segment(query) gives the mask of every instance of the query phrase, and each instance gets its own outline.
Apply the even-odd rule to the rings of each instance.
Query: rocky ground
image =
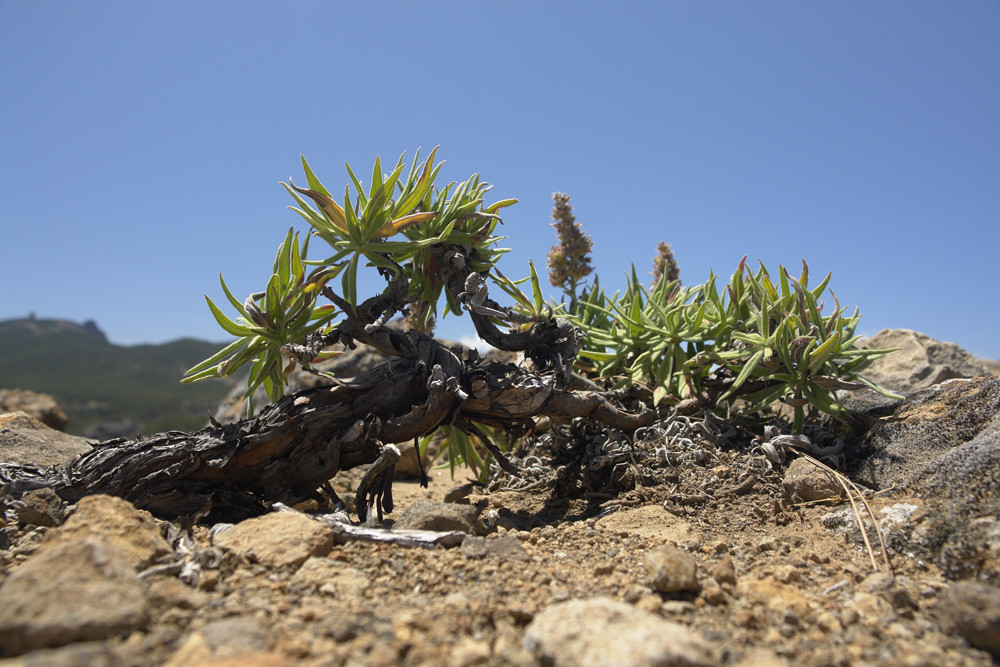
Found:
[[[663,426],[628,439],[584,427],[556,428],[513,456],[523,477],[498,476],[485,488],[464,484],[463,472],[433,471],[426,490],[410,479],[396,482],[396,511],[364,535],[314,506],[270,513],[229,527],[164,523],[119,499],[93,495],[67,508],[45,489],[8,504],[0,534],[0,665],[699,665],[995,665],[1000,657],[1000,385],[994,377],[946,382],[910,394],[902,403],[860,396],[852,405],[857,421],[843,448],[826,461],[840,464],[862,494],[848,501],[838,480],[810,460],[772,446],[776,460],[752,433],[730,432],[718,424]],[[347,499],[363,471],[350,471],[334,480],[337,493]],[[871,553],[852,509],[868,505],[878,522],[864,521]],[[3,430],[24,439],[24,425]],[[379,542],[389,535],[407,543]]]

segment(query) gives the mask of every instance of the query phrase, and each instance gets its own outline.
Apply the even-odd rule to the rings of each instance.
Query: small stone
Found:
[[[824,501],[835,504],[840,502],[843,492],[843,488],[833,475],[817,466],[807,459],[799,457],[791,462],[785,472],[782,483],[786,500],[793,502],[803,501],[810,502]]]
[[[658,615],[663,609],[664,603],[660,596],[653,594],[647,594],[638,599],[635,603],[635,607],[640,610],[651,614]]]
[[[441,532],[458,531],[470,534],[480,534],[484,532],[475,507],[471,505],[438,502],[427,500],[417,500],[407,507],[393,525],[394,529],[428,530]]]
[[[679,600],[667,600],[662,602],[661,610],[666,615],[681,616],[692,613],[697,609],[696,605],[690,602]]]
[[[784,618],[785,614],[792,610],[799,620],[808,620],[811,616],[811,610],[808,602],[798,589],[770,578],[764,578],[757,580],[744,580],[739,583],[736,590],[740,597],[752,603],[761,605],[780,618]]]
[[[63,500],[50,488],[42,488],[26,493],[21,499],[21,504],[17,507],[16,512],[18,523],[22,527],[30,525],[52,527],[60,525],[65,521],[65,509]]]
[[[775,567],[773,576],[776,580],[786,584],[795,583],[801,580],[801,572],[796,566],[788,564],[783,564]]]
[[[288,585],[288,592],[297,595],[317,592],[337,598],[360,598],[370,583],[363,572],[342,562],[324,557],[309,557],[291,578]]]
[[[536,654],[544,663],[559,667],[594,666],[647,667],[674,665],[705,666],[718,664],[719,657],[696,631],[677,623],[670,622],[621,602],[604,598],[585,599],[552,604],[537,614],[525,631],[525,647]]]
[[[253,618],[238,616],[224,619],[210,623],[200,630],[190,634],[180,647],[166,663],[164,667],[285,667],[292,664],[281,655],[268,649],[273,642],[267,629]]]
[[[243,615],[226,618],[208,623],[200,630],[213,654],[218,657],[231,657],[242,653],[267,651],[272,647],[273,641],[269,628],[255,617]]]
[[[152,605],[156,608],[164,610],[172,608],[190,610],[198,609],[207,604],[209,599],[208,595],[201,591],[191,587],[176,578],[159,577],[149,582],[147,590],[148,597]]]
[[[461,641],[451,649],[447,664],[450,667],[475,667],[479,665],[488,665],[490,658],[490,649],[489,644],[483,641],[477,641],[470,638]]]
[[[263,516],[246,520],[216,534],[212,542],[222,548],[236,553],[253,561],[276,567],[298,567],[313,556],[326,556],[331,552],[333,545],[333,535],[331,530],[321,523],[297,512],[274,512]]]
[[[463,538],[463,540],[459,550],[469,558],[479,559],[485,557],[489,551],[486,538],[468,535]]]
[[[833,634],[837,635],[843,631],[843,626],[837,618],[836,615],[829,611],[826,611],[819,614],[816,619],[816,626],[824,632],[828,634]]]
[[[514,536],[508,535],[493,539],[467,535],[463,540],[460,551],[470,558],[483,558],[488,556],[497,558],[502,562],[507,560],[530,561],[531,557],[524,549],[519,540]]]
[[[60,646],[74,642],[98,640],[126,633],[144,627],[149,619],[149,608],[144,590],[131,565],[129,555],[115,544],[96,536],[79,540],[62,542],[41,550],[11,572],[0,588],[0,655],[15,655],[40,648]]]
[[[778,550],[779,546],[778,542],[774,538],[766,537],[756,544],[756,549],[759,553],[763,553]]]
[[[757,619],[752,607],[744,605],[736,608],[730,613],[730,618],[736,627],[747,628],[755,627],[757,623]]]
[[[737,578],[735,565],[732,559],[727,557],[714,564],[709,570],[709,574],[720,584],[724,584],[735,585]]]
[[[669,545],[662,545],[647,552],[643,557],[643,563],[649,585],[659,592],[668,593],[698,589],[697,568],[696,562],[690,554],[676,547]]]
[[[996,658],[1000,658],[1000,588],[981,583],[969,581],[962,581],[953,584],[939,594],[935,610],[943,631],[950,634],[958,634],[967,640],[971,646],[990,652]]]
[[[702,598],[710,605],[719,605],[726,604],[728,600],[728,596],[722,588],[718,586],[707,586],[701,593]]]
[[[614,571],[614,566],[609,563],[604,563],[595,566],[593,572],[595,576],[606,576],[610,574]]]

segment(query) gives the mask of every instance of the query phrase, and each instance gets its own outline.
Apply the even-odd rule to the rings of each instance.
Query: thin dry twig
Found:
[[[865,526],[863,518],[854,497],[860,499],[872,521],[881,547],[882,554],[886,569],[891,576],[894,572],[889,557],[883,534],[873,510],[858,487],[849,479],[841,473],[837,471],[813,457],[805,453],[799,452],[801,456],[834,477],[844,490],[853,510],[868,554],[874,570],[879,571],[879,566]]]

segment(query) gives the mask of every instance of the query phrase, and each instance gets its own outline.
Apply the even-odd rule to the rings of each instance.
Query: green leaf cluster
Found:
[[[342,205],[334,200],[302,156],[301,162],[310,188],[299,188],[291,182],[283,185],[299,206],[290,207],[308,222],[314,233],[335,250],[333,254],[322,260],[308,263],[330,267],[335,274],[343,271],[341,296],[354,307],[358,304],[357,275],[361,261],[394,275],[403,270],[410,282],[411,293],[425,302],[437,304],[442,290],[436,255],[426,252],[434,246],[457,245],[465,247],[475,270],[487,270],[505,250],[493,247],[502,237],[492,236],[499,220],[496,211],[517,202],[511,198],[484,207],[484,195],[491,188],[476,175],[460,184],[453,182],[439,189],[433,183],[443,163],[434,164],[435,148],[424,162],[413,164],[404,179],[405,163],[402,154],[389,175],[384,174],[378,157],[367,189],[349,165],[345,165],[351,181],[345,188]],[[449,302],[449,309],[458,313],[458,305]],[[315,209],[306,198],[317,204]]]
[[[223,330],[235,337],[234,341],[186,372],[181,382],[187,383],[215,377],[225,377],[247,364],[251,364],[247,389],[243,397],[248,403],[248,413],[253,414],[253,397],[258,388],[263,386],[270,401],[276,401],[283,395],[285,374],[290,369],[283,361],[282,348],[289,343],[301,343],[307,336],[323,327],[336,317],[338,311],[334,305],[316,305],[318,290],[331,275],[325,270],[313,271],[307,279],[304,258],[308,249],[308,236],[300,247],[299,234],[290,229],[277,252],[270,277],[263,292],[253,294],[242,303],[234,296],[220,274],[220,282],[226,298],[240,315],[232,320],[206,295],[206,301],[216,321]]]
[[[518,201],[508,198],[485,206],[484,197],[490,187],[475,175],[460,184],[452,182],[439,189],[433,184],[443,163],[434,164],[435,148],[424,162],[414,163],[407,172],[402,155],[388,174],[383,174],[380,159],[376,158],[368,188],[347,164],[349,182],[339,203],[318,178],[304,157],[300,157],[308,187],[299,187],[291,181],[282,184],[297,204],[289,207],[309,223],[310,233],[300,246],[299,235],[290,229],[278,251],[266,289],[241,303],[219,276],[224,294],[239,315],[232,320],[206,295],[210,310],[221,328],[237,339],[186,373],[183,383],[230,375],[245,364],[252,364],[245,398],[252,415],[252,395],[262,385],[273,402],[284,393],[284,377],[293,362],[282,362],[283,349],[289,344],[302,344],[307,336],[330,324],[339,311],[332,305],[317,306],[317,298],[332,279],[341,276],[341,297],[352,309],[359,304],[357,289],[359,268],[374,267],[390,278],[402,273],[408,282],[410,296],[430,306],[420,312],[425,320],[433,320],[446,280],[448,247],[458,249],[469,267],[486,272],[507,249],[497,248],[496,225],[501,222],[497,211]],[[323,260],[307,260],[309,237],[319,237],[333,252]],[[446,292],[448,310],[459,314],[460,308]],[[306,277],[305,267],[317,267]]]
[[[867,386],[891,396],[859,375],[876,358],[890,351],[857,349],[855,331],[861,315],[856,311],[848,317],[831,291],[834,307],[831,313],[823,316],[823,296],[831,279],[829,273],[819,285],[810,289],[808,267],[804,261],[801,275],[796,280],[780,265],[776,284],[762,262],[756,273],[747,268],[745,256],[726,287],[720,291],[714,274],[702,285],[683,287],[676,281],[660,280],[649,290],[640,283],[633,268],[624,292],[608,297],[598,284],[579,302],[574,317],[586,336],[581,357],[589,361],[597,375],[627,383],[643,384],[651,388],[656,405],[667,399],[676,401],[707,390],[712,383],[727,378],[730,384],[718,400],[743,413],[757,412],[776,400],[783,399],[795,408],[794,432],[801,432],[805,406],[811,405],[828,414],[839,416],[842,411],[834,393],[835,389]],[[738,390],[747,387],[755,389],[747,394]]]

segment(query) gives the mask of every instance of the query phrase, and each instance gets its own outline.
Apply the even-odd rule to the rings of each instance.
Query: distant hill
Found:
[[[230,382],[214,380],[182,386],[179,381],[186,370],[220,349],[222,344],[190,339],[182,339],[158,345],[122,346],[111,344],[93,320],[80,324],[63,320],[30,318],[0,321],[0,388],[18,388],[47,393],[55,398],[69,418],[68,432],[101,439],[174,430],[194,430],[203,426],[232,386]]]

